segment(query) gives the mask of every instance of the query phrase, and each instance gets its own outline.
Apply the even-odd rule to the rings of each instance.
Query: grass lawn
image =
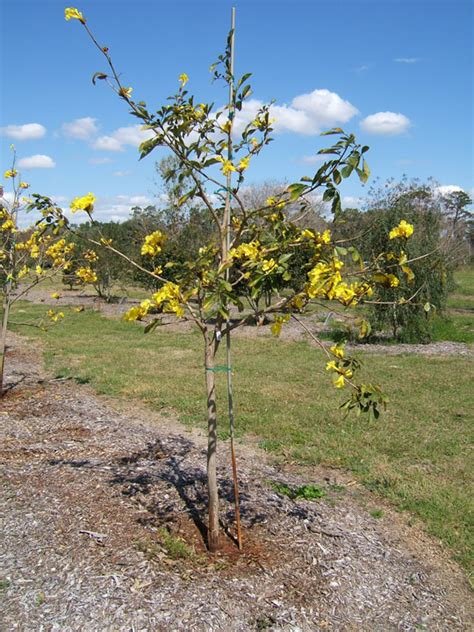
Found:
[[[309,464],[320,463],[350,470],[370,489],[391,501],[396,507],[410,511],[424,522],[428,531],[442,539],[465,568],[472,569],[472,529],[473,520],[471,450],[473,437],[472,411],[473,407],[472,387],[473,363],[466,358],[444,357],[362,355],[369,380],[383,384],[391,400],[389,411],[377,422],[353,418],[343,419],[336,407],[344,395],[333,388],[319,352],[308,344],[260,338],[237,338],[234,348],[236,417],[239,433],[257,435],[266,449]],[[142,326],[105,318],[90,310],[79,314],[68,311],[64,322],[44,333],[28,328],[21,331],[44,342],[47,363],[57,376],[73,376],[80,382],[89,382],[99,392],[114,396],[140,399],[155,409],[175,410],[183,422],[203,426],[205,421],[203,354],[199,333],[175,333],[163,330],[144,336]],[[19,321],[44,313],[45,307],[23,303],[16,308]],[[224,374],[218,374],[220,409],[225,412]],[[226,434],[226,421],[223,415],[220,426],[221,436]]]

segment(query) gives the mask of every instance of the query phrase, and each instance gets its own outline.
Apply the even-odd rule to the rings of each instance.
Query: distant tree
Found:
[[[440,199],[432,183],[422,184],[417,181],[403,181],[371,191],[362,223],[358,223],[356,228],[362,231],[355,243],[365,260],[369,260],[384,250],[393,262],[393,267],[401,269],[402,274],[378,284],[375,290],[369,319],[375,332],[388,329],[394,338],[404,342],[428,342],[431,338],[431,318],[433,310],[442,311],[445,307],[448,291],[448,281],[455,263],[444,248],[443,233],[443,211]],[[401,222],[407,222],[414,226],[413,237],[405,243],[401,252],[391,252],[394,236],[389,227]]]

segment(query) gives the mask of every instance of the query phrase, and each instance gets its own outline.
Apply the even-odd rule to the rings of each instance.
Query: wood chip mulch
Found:
[[[346,631],[470,630],[473,620],[469,607],[470,591],[462,572],[439,545],[405,524],[400,517],[377,520],[349,493],[330,492],[330,487],[308,469],[304,479],[298,471],[271,466],[252,445],[239,445],[239,469],[245,550],[240,554],[233,541],[233,513],[231,480],[226,445],[221,444],[219,471],[223,523],[222,552],[212,557],[206,551],[203,539],[206,495],[204,437],[135,404],[122,410],[94,394],[90,387],[53,379],[44,373],[37,351],[17,336],[11,337],[7,373],[11,389],[0,402],[1,539],[0,544],[0,629],[7,631],[240,631],[265,630],[304,632],[323,630]],[[275,490],[272,481],[293,486],[309,483],[321,485],[328,493],[321,501],[293,500]],[[186,543],[174,551],[168,542]]]

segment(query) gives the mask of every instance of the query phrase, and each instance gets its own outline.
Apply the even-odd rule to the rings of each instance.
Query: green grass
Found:
[[[469,481],[473,479],[470,455],[473,437],[472,361],[464,357],[444,357],[360,355],[365,362],[365,377],[384,386],[391,400],[390,408],[377,423],[361,418],[343,418],[336,407],[344,395],[332,388],[319,352],[305,342],[286,342],[270,337],[236,339],[234,345],[234,387],[238,433],[258,436],[267,450],[306,464],[322,464],[351,470],[372,492],[388,499],[399,509],[408,510],[421,519],[429,532],[439,537],[452,548],[454,556],[467,568],[472,568],[472,541],[473,505]],[[98,392],[117,397],[141,400],[153,408],[166,412],[173,408],[184,423],[205,427],[205,407],[203,353],[200,335],[193,332],[176,333],[162,330],[145,336],[140,325],[105,318],[96,312],[86,311],[80,314],[68,312],[64,321],[43,334],[33,329],[24,332],[43,341],[47,365],[59,376],[72,376],[79,382],[89,382]],[[225,375],[217,373],[220,410],[223,415],[220,428],[225,435]],[[45,306],[22,304],[22,319],[44,313]]]

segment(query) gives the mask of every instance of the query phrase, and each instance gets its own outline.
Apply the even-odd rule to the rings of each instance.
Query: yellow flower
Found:
[[[341,359],[344,358],[344,348],[340,346],[336,345],[333,345],[330,349],[331,353],[336,356],[336,357]]]
[[[68,21],[72,19],[78,19],[81,23],[85,24],[86,21],[83,16],[81,12],[80,12],[75,8],[71,7],[73,8],[66,8],[65,11],[65,20]]]
[[[80,267],[76,272],[76,276],[84,283],[95,283],[97,280],[97,276],[95,272],[89,267]]]
[[[90,262],[94,262],[98,261],[99,258],[95,251],[91,250],[89,250],[84,253],[84,258],[88,261]]]
[[[389,239],[394,239],[399,237],[408,238],[412,235],[414,231],[414,227],[410,224],[404,220],[401,220],[398,226],[392,229],[389,234]]]
[[[238,165],[238,169],[239,171],[243,171],[247,169],[249,165],[250,161],[250,156],[244,157],[246,158],[241,159]]]
[[[105,246],[111,246],[113,242],[113,240],[111,239],[106,239],[102,237],[100,239],[100,243]]]
[[[271,326],[271,331],[274,336],[279,336],[281,332],[282,326],[284,323],[288,322],[290,318],[290,314],[287,314],[283,316],[276,316],[274,323]]]
[[[260,243],[256,240],[251,242],[242,244],[236,248],[233,248],[229,251],[229,255],[232,259],[237,258],[246,258],[252,260],[258,259],[259,253],[259,249]]]
[[[36,265],[35,270],[35,271],[38,276],[42,274],[43,273],[43,269],[42,268],[40,265]]]
[[[303,238],[314,239],[315,237],[315,236],[314,232],[309,229],[306,229],[302,231],[301,236]]]
[[[24,182],[20,182],[19,187],[19,188],[24,189],[30,188],[29,187],[30,185],[28,183]]]
[[[271,272],[277,267],[277,263],[275,262],[273,258],[272,258],[268,260],[263,260],[262,267],[263,272],[267,274]]]
[[[59,319],[64,318],[64,313],[62,312],[55,312],[54,310],[50,309],[49,311],[48,309],[47,315],[53,322],[57,322]]]
[[[337,371],[338,368],[336,364],[335,360],[330,360],[332,361],[328,361],[326,365],[326,370],[328,371],[330,370]]]
[[[60,297],[59,293],[57,292],[55,292],[50,295],[51,297],[51,298],[55,299],[59,299]]]
[[[1,230],[6,232],[9,231],[14,232],[15,230],[15,225],[12,219],[8,219],[0,226]]]
[[[5,179],[14,178],[17,174],[18,173],[17,170],[13,169],[14,170],[9,170],[5,171],[4,176]]]
[[[164,236],[162,232],[158,230],[148,235],[147,235],[141,249],[141,254],[143,255],[156,256],[162,250],[162,246],[164,241]]]
[[[180,80],[181,87],[184,87],[189,80],[189,78],[187,74],[186,73],[182,73],[179,77],[179,82]]]
[[[343,375],[338,375],[340,376],[334,376],[333,379],[333,383],[336,388],[343,388],[345,383],[345,379]]]
[[[128,88],[122,87],[119,91],[119,96],[123,97],[124,98],[129,99],[131,98],[131,94],[133,90],[133,88],[131,87],[126,87]]]
[[[88,194],[82,197],[75,197],[71,203],[70,207],[73,212],[74,213],[81,210],[91,213],[93,210],[93,206],[96,199],[93,193],[89,192]]]
[[[390,287],[398,287],[400,283],[399,279],[394,275],[392,274],[388,274],[387,277]]]
[[[222,173],[226,176],[232,172],[234,172],[237,170],[230,160],[222,160],[223,163],[221,169]]]
[[[18,279],[20,279],[27,275],[28,271],[28,268],[25,264],[21,269],[18,274]]]

